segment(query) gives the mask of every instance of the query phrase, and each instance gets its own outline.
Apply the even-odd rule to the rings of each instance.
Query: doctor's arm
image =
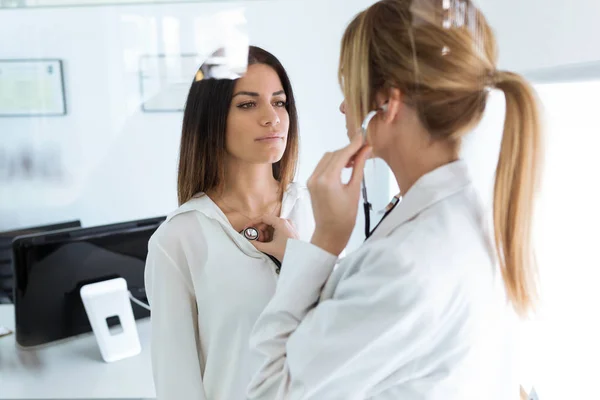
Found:
[[[404,371],[401,380],[410,380],[413,373],[414,360],[432,340],[435,333],[432,327],[433,314],[424,300],[429,294],[412,278],[412,265],[403,265],[396,251],[373,247],[344,260],[340,267],[351,271],[340,280],[332,298],[318,303],[321,290],[334,267],[336,257],[311,244],[290,240],[287,246],[281,274],[275,295],[255,325],[251,340],[251,351],[261,360],[248,389],[249,399],[329,399],[358,398],[371,385],[384,379],[393,371]]]
[[[180,268],[160,245],[151,240],[146,265],[146,288],[151,308],[151,324],[152,330],[151,353],[154,381],[158,400],[177,399],[185,399],[206,400],[202,379],[202,374],[199,357],[199,335],[198,331],[196,302],[190,279],[186,279]]]

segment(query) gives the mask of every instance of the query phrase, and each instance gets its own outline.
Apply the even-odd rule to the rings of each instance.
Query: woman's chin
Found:
[[[258,155],[259,154],[255,155],[257,156],[255,160],[253,161],[257,164],[274,164],[278,162],[282,159],[284,151],[271,151],[273,152],[268,152]]]
[[[274,147],[270,149],[269,149],[263,153],[265,161],[269,163],[275,163],[281,160],[284,154],[285,150],[285,146],[277,146],[279,147]]]

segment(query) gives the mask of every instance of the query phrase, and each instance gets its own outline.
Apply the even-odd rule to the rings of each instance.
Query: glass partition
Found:
[[[236,0],[125,0],[121,1],[117,0],[0,0],[0,8],[34,8],[57,7],[75,7],[79,6],[83,7],[115,5],[137,5],[168,4],[191,3],[216,3],[231,2]],[[257,1],[255,0],[244,0],[247,1]]]
[[[177,207],[176,190],[176,171],[183,110],[189,88],[201,63],[236,32],[245,33],[245,10],[249,3],[190,1],[133,1],[140,4],[118,5],[100,5],[110,1],[35,0],[19,1],[0,0],[3,7],[24,5],[24,9],[0,8],[0,35],[3,39],[0,57],[0,231],[76,219],[86,226],[164,215]],[[95,7],[62,7],[34,8],[39,6],[80,5],[94,3]]]

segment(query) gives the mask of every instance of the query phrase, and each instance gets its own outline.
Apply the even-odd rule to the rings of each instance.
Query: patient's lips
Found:
[[[279,133],[272,133],[255,139],[255,141],[260,142],[268,143],[281,141],[284,139],[284,135]]]

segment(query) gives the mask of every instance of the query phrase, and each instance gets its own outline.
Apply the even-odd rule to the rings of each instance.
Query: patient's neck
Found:
[[[281,198],[281,193],[279,193],[279,182],[273,177],[272,164],[252,164],[241,162],[234,160],[229,160],[226,165],[225,179],[221,192],[217,194],[217,198],[222,199],[230,207],[236,210],[249,215],[255,215],[269,211],[265,208],[272,208]]]

